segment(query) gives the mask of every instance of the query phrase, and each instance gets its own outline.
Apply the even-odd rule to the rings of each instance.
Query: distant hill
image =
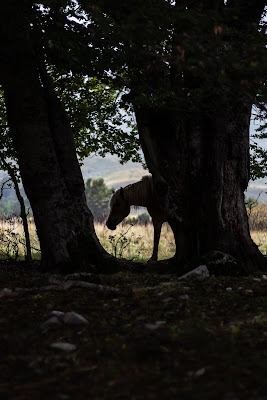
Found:
[[[130,161],[125,164],[120,164],[118,157],[114,155],[108,155],[104,158],[97,156],[92,156],[85,159],[81,168],[85,182],[89,178],[103,178],[108,186],[117,189],[119,188],[135,182],[141,179],[141,177],[149,173],[148,170],[143,169],[142,165]],[[248,189],[245,193],[246,197],[253,197],[256,199],[260,194],[259,201],[267,201],[267,194],[265,193],[267,190],[267,178],[251,182]],[[16,198],[14,190],[6,189],[4,194],[5,200],[16,200]],[[0,185],[7,176],[5,171],[0,171]]]
[[[89,178],[97,179],[98,178],[103,178],[107,186],[116,188],[122,187],[135,182],[141,179],[141,177],[149,173],[147,169],[146,171],[139,163],[134,163],[130,161],[125,164],[120,164],[118,156],[113,155],[107,155],[105,158],[94,156],[86,158],[81,168],[83,176],[85,181]]]

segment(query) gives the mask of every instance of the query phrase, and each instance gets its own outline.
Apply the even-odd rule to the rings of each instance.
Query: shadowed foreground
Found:
[[[0,265],[1,348],[0,397],[19,400],[38,399],[197,399],[223,400],[238,399],[267,400],[266,372],[267,368],[267,320],[265,311],[267,307],[267,281],[261,277],[235,278],[211,277],[201,281],[178,281],[176,277],[167,275],[135,274],[127,272],[111,275],[82,274],[65,278],[31,271],[21,264],[14,265],[5,263]],[[70,311],[80,314],[87,322],[68,322],[65,318]],[[74,345],[67,351],[51,346],[52,343],[67,343]],[[63,312],[56,318],[60,323],[47,323],[53,310]],[[81,280],[85,283],[81,288]]]

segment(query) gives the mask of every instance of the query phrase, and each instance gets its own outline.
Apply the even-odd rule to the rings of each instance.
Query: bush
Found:
[[[151,218],[149,214],[147,213],[143,213],[139,215],[138,214],[137,220],[138,218],[138,222],[140,225],[144,225],[146,226],[151,220]]]

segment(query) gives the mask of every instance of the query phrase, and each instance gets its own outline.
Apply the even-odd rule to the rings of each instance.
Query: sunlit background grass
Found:
[[[149,223],[145,225],[123,223],[119,225],[115,231],[111,231],[103,224],[95,224],[96,233],[103,247],[111,254],[119,258],[125,258],[129,260],[144,262],[151,258],[153,247],[153,225]],[[25,254],[25,241],[22,223],[17,219],[11,219],[9,220],[0,220],[0,259],[6,259],[10,258],[19,259],[23,259]],[[259,247],[260,251],[267,256],[267,206],[264,202],[248,210],[251,231],[251,235],[254,241]],[[162,228],[161,237],[159,247],[159,260],[167,259],[173,256],[175,252],[175,246],[173,232],[166,222]],[[41,258],[39,243],[34,222],[31,219],[28,223],[29,227],[33,259],[39,259]]]

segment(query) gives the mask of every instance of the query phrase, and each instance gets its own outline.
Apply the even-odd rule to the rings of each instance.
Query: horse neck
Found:
[[[136,206],[141,206],[146,207],[151,203],[152,199],[152,190],[150,185],[149,182],[141,181],[135,183],[130,185],[124,189],[125,197],[131,207],[131,205]]]

